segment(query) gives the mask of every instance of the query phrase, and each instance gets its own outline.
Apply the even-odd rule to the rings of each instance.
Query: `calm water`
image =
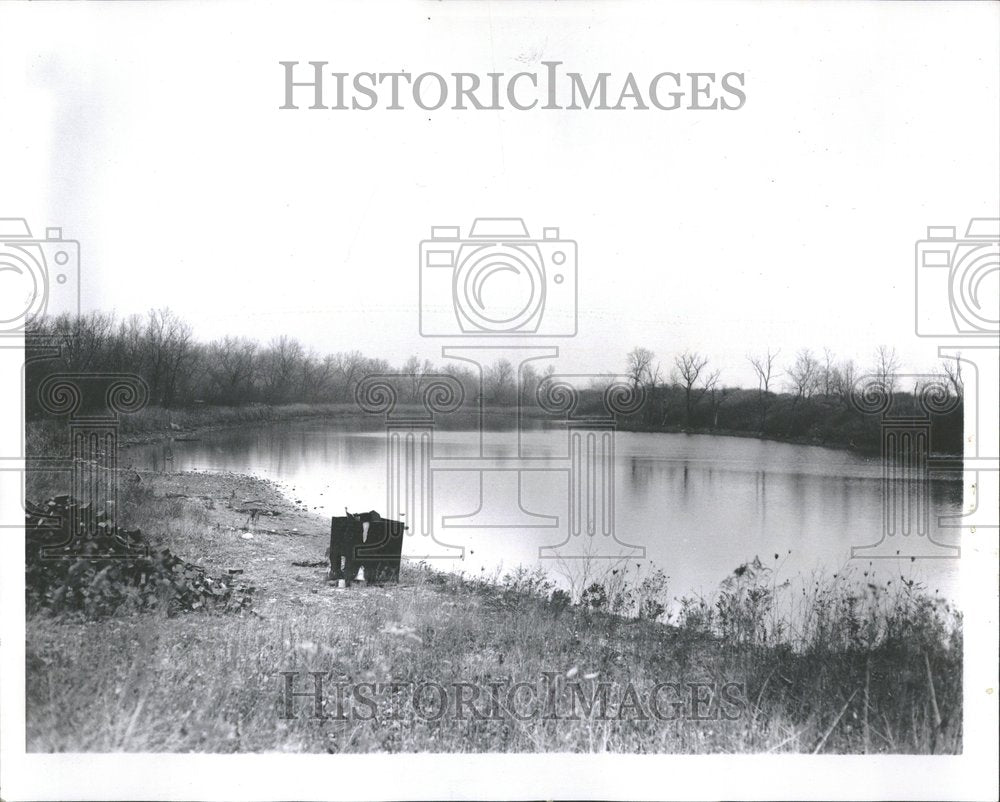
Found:
[[[713,589],[734,567],[757,556],[787,577],[819,569],[833,574],[849,564],[867,570],[868,559],[851,559],[852,546],[865,546],[881,539],[883,508],[880,463],[844,451],[739,438],[676,434],[616,433],[608,470],[602,475],[600,462],[588,470],[585,448],[576,464],[575,476],[590,476],[590,482],[575,483],[569,432],[564,428],[539,426],[529,431],[435,430],[431,455],[421,473],[419,459],[401,474],[398,513],[410,526],[403,554],[469,573],[540,564],[555,575],[579,570],[585,554],[596,560],[621,556],[651,560],[669,575],[672,594]],[[292,497],[327,515],[376,509],[384,515],[392,512],[386,490],[396,486],[387,465],[387,435],[382,429],[360,430],[355,422],[313,421],[207,433],[199,440],[130,448],[124,458],[139,467],[252,473],[279,481]],[[883,578],[914,577],[947,596],[956,595],[957,559],[916,560],[879,559],[873,563]],[[929,482],[931,518],[959,513],[962,487],[956,482]],[[415,504],[420,477],[427,476],[428,503]],[[935,526],[935,540],[956,544],[954,531]],[[602,531],[613,514],[613,536]]]

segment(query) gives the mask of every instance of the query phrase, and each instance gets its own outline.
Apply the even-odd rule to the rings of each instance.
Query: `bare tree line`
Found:
[[[399,375],[396,385],[402,402],[418,401],[431,376],[446,375],[459,379],[467,398],[485,397],[493,403],[510,404],[531,399],[545,374],[528,362],[519,373],[509,360],[500,358],[480,372],[463,365],[436,366],[429,360],[412,356],[398,367],[381,358],[370,357],[355,349],[319,354],[288,335],[278,336],[263,344],[246,337],[226,336],[204,344],[194,339],[192,327],[167,308],[119,319],[109,313],[95,313],[77,318],[62,317],[35,322],[27,346],[34,353],[28,383],[36,385],[50,373],[130,373],[140,375],[149,387],[149,404],[170,408],[198,404],[222,405],[354,402],[358,382],[370,375]]]
[[[732,430],[793,437],[806,437],[821,442],[832,440],[852,441],[857,431],[857,410],[851,405],[851,394],[861,376],[871,376],[891,392],[907,397],[912,405],[921,388],[917,378],[912,387],[900,387],[900,360],[894,348],[882,344],[874,349],[871,364],[861,367],[852,359],[838,359],[832,350],[825,347],[820,355],[806,347],[783,359],[780,350],[770,349],[745,355],[756,379],[756,389],[725,386],[721,369],[714,367],[707,356],[688,348],[672,356],[668,378],[664,379],[661,365],[652,349],[636,345],[626,356],[626,371],[632,385],[642,388],[647,399],[638,417],[645,428],[677,427]],[[962,400],[963,388],[960,359],[942,359],[940,367],[923,380],[943,384],[954,398]]]
[[[518,369],[509,359],[500,358],[480,372],[460,363],[440,366],[414,355],[397,367],[353,349],[320,354],[285,334],[263,343],[244,337],[226,336],[207,343],[197,341],[190,326],[167,308],[119,319],[107,312],[37,321],[29,339],[28,395],[30,412],[33,388],[47,375],[56,372],[138,373],[149,386],[149,404],[169,408],[200,404],[237,406],[246,404],[353,403],[359,381],[374,374],[399,376],[395,385],[401,401],[419,402],[430,377],[447,375],[459,380],[467,399],[484,399],[496,404],[534,405],[539,384],[556,370],[551,363],[542,371],[529,361]],[[625,356],[626,374],[632,386],[643,391],[644,403],[630,420],[646,428],[675,427],[728,430],[813,439],[822,442],[843,437],[849,422],[851,391],[860,375],[873,375],[886,386],[916,396],[920,387],[895,388],[901,363],[894,349],[885,345],[875,348],[871,363],[863,368],[850,359],[840,359],[828,348],[819,354],[806,347],[787,357],[772,349],[745,355],[757,383],[756,389],[726,385],[722,370],[701,352],[688,348],[670,356],[665,370],[652,349],[636,346]],[[960,360],[943,360],[936,376],[960,400],[963,390]],[[586,404],[599,405],[601,382],[597,380],[581,396]]]

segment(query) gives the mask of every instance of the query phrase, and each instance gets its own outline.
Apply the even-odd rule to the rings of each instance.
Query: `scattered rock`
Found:
[[[46,609],[55,612],[79,611],[90,617],[111,615],[125,605],[139,610],[164,609],[171,613],[212,608],[234,611],[249,608],[254,587],[234,581],[232,574],[212,578],[203,567],[186,562],[165,548],[154,549],[139,529],[129,530],[115,526],[103,510],[94,512],[89,504],[80,504],[67,494],[53,498],[41,506],[26,502],[26,602],[29,610]],[[78,536],[72,537],[74,522]]]

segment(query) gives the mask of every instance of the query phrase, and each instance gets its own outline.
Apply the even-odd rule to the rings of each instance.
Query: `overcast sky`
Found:
[[[35,232],[54,225],[82,243],[83,308],[131,313],[168,305],[193,325],[198,337],[293,335],[320,352],[355,348],[399,362],[412,353],[439,359],[442,342],[418,337],[418,244],[435,224],[467,227],[476,216],[522,216],[533,234],[553,225],[579,244],[579,335],[562,343],[562,370],[621,370],[626,352],[637,343],[655,350],[665,365],[683,347],[703,351],[731,385],[752,381],[745,353],[780,347],[783,359],[804,345],[867,361],[877,343],[895,344],[909,370],[935,364],[936,345],[913,336],[914,243],[930,224],[964,227],[971,216],[1000,216],[1000,71],[997,3],[870,3],[643,5],[636,3],[413,2],[402,4],[201,4],[196,13],[185,3],[103,4],[4,4],[0,26],[17,31],[0,50],[1,216],[27,217]],[[560,60],[566,70],[651,76],[664,71],[744,72],[747,101],[740,111],[420,111],[283,111],[282,61],[330,61],[329,71],[540,72],[542,60]]]

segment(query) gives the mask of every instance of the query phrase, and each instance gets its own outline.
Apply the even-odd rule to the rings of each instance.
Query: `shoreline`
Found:
[[[144,445],[172,440],[183,442],[199,434],[258,425],[317,420],[370,420],[377,422],[383,419],[381,415],[367,413],[350,404],[310,405],[293,404],[280,406],[230,407],[215,408],[228,412],[244,410],[254,410],[259,414],[226,421],[224,414],[220,420],[189,423],[185,425],[175,424],[179,428],[159,427],[134,430],[130,427],[118,435],[118,448],[126,448],[137,445]],[[183,409],[178,415],[182,420],[188,416]],[[517,413],[512,410],[509,417],[513,418]],[[405,409],[407,405],[401,405],[400,409]],[[476,413],[469,412],[470,417]]]
[[[183,442],[199,439],[199,435],[211,432],[273,424],[309,421],[365,421],[371,419],[376,426],[383,416],[367,413],[350,404],[312,405],[295,404],[280,406],[230,407],[213,408],[221,411],[220,419],[189,422],[176,428],[163,427],[132,429],[133,423],[119,435],[118,446],[123,449],[138,446],[172,441]],[[747,431],[674,426],[652,427],[632,426],[626,421],[617,425],[617,431],[638,434],[681,434],[723,438],[728,437],[819,448],[849,453],[869,461],[880,458],[880,451],[855,447],[849,444],[821,441],[815,438],[768,435]],[[928,455],[931,459],[962,460],[964,455],[934,452]],[[248,412],[247,417],[227,420],[226,413]],[[175,413],[182,421],[191,414],[184,409]],[[518,413],[515,407],[502,417],[514,419]],[[532,420],[549,420],[542,415],[528,416]],[[553,426],[565,425],[565,421],[552,421]],[[162,409],[161,413],[170,416],[170,412]],[[467,413],[470,417],[478,414],[471,411]]]
[[[927,706],[927,670],[933,670],[940,705],[955,723],[961,719],[961,629],[948,629],[936,608],[910,604],[904,593],[872,606],[873,625],[884,615],[905,629],[865,642],[838,615],[794,640],[758,602],[774,589],[754,565],[744,565],[726,594],[692,601],[682,615],[667,611],[666,585],[645,596],[641,582],[595,584],[572,596],[526,568],[482,580],[403,560],[400,582],[339,589],[327,583],[328,522],[272,480],[236,473],[146,471],[120,492],[122,523],[141,528],[150,541],[214,572],[236,567],[255,589],[251,612],[126,613],[98,619],[38,612],[28,616],[28,748],[32,751],[295,751],[306,752],[521,751],[590,751],[596,737],[606,751],[719,751],[952,752],[961,751],[961,730],[935,731]],[[636,690],[641,712],[527,724],[509,715],[475,724],[472,742],[468,722],[452,716],[428,720],[412,710],[401,721],[378,703],[379,716],[354,722],[350,740],[310,716],[301,697],[292,700],[299,714],[290,721],[276,714],[283,700],[282,674],[294,673],[298,693],[318,670],[335,682],[426,682],[486,688],[488,682],[531,683],[553,676],[561,708],[573,703],[575,683],[588,695],[607,685],[612,700]],[[685,714],[661,721],[647,706],[657,687],[700,685],[710,681],[741,689],[733,717]],[[892,723],[893,737],[866,736],[835,718],[846,705],[862,715],[855,689],[871,665],[869,706]],[[97,732],[78,725],[97,716],[122,717],[128,725]],[[813,603],[824,606],[854,592],[842,583],[825,588]],[[91,665],[102,680],[81,697],[79,664]],[[29,498],[49,491],[42,477],[32,477]],[[135,699],[122,699],[116,688],[140,688]]]

